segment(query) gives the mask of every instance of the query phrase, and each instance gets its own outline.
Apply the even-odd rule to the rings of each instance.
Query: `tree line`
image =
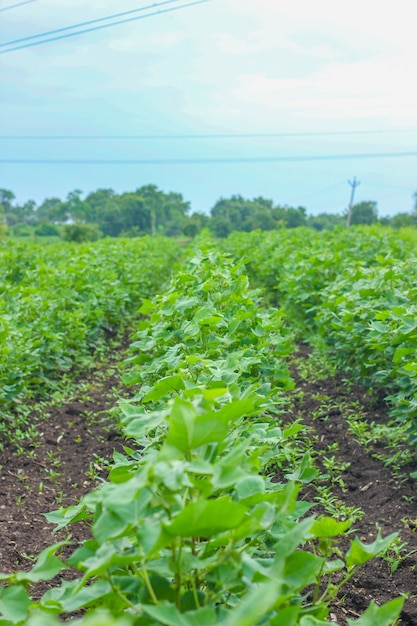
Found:
[[[331,229],[346,222],[346,214],[322,213],[318,215],[308,215],[306,209],[300,206],[275,205],[272,200],[261,197],[246,199],[239,195],[219,199],[211,209],[209,214],[191,211],[190,203],[178,192],[163,192],[154,185],[145,185],[132,192],[117,194],[111,189],[99,189],[88,194],[83,199],[81,190],[70,191],[65,200],[54,197],[45,199],[39,206],[31,200],[19,205],[12,191],[0,188],[0,222],[4,234],[15,236],[60,236],[68,240],[92,240],[107,236],[114,237],[133,237],[147,234],[155,235],[195,237],[203,228],[209,228],[216,237],[225,237],[234,231],[268,230],[308,226],[318,230]],[[417,192],[414,209],[411,213],[400,213],[391,217],[378,219],[377,202],[367,201],[356,204],[352,209],[351,224],[371,224],[379,221],[394,227],[417,226]]]

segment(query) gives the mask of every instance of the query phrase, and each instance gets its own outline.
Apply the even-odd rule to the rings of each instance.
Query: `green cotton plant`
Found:
[[[84,517],[90,519],[92,536],[65,563],[80,570],[80,578],[49,589],[38,603],[32,603],[26,589],[28,583],[50,578],[64,566],[55,555],[61,544],[57,544],[43,553],[31,572],[2,576],[10,585],[0,594],[0,609],[8,624],[19,625],[42,615],[60,615],[86,608],[87,616],[78,622],[84,625],[104,611],[110,621],[120,617],[133,626],[153,624],[221,624],[226,625],[259,624],[324,624],[329,612],[328,604],[342,585],[332,584],[332,576],[345,570],[343,581],[353,576],[359,566],[388,547],[395,537],[379,538],[370,546],[354,539],[344,561],[333,555],[341,553],[335,546],[335,536],[345,533],[350,524],[327,518],[304,517],[309,506],[297,500],[298,488],[296,482],[276,483],[258,473],[261,468],[249,449],[250,427],[243,417],[254,410],[258,398],[248,395],[244,401],[232,400],[229,411],[216,421],[216,402],[206,399],[203,392],[197,401],[179,397],[172,400],[166,415],[167,435],[160,449],[149,451],[133,471],[127,466],[112,480],[85,497],[78,506],[46,516],[61,527]],[[391,613],[397,617],[402,605],[402,599],[396,601]],[[240,445],[228,436],[238,429]]]
[[[263,310],[258,291],[249,289],[247,277],[242,273],[242,268],[231,261],[228,257],[208,248],[200,252],[189,261],[185,269],[177,274],[168,290],[153,302],[146,300],[140,311],[149,318],[143,321],[131,347],[134,355],[128,360],[129,372],[126,378],[128,382],[142,382],[143,386],[138,398],[146,398],[147,386],[152,386],[162,378],[166,378],[167,391],[170,383],[175,389],[176,374],[195,383],[221,383],[231,385],[240,374],[249,381],[254,377],[261,381],[265,380],[277,387],[287,389],[293,385],[283,359],[292,351],[289,336],[285,328],[281,312],[276,309]]]
[[[124,429],[131,443],[125,454],[117,453],[107,481],[84,497],[78,505],[46,515],[58,530],[83,521],[91,527],[91,538],[83,542],[65,562],[59,559],[60,543],[43,552],[30,572],[0,576],[8,585],[0,589],[0,626],[20,626],[57,625],[57,617],[79,611],[86,613],[73,623],[83,626],[193,626],[197,624],[232,626],[319,626],[326,623],[331,601],[362,564],[389,548],[396,534],[367,545],[354,538],[344,558],[336,539],[347,532],[351,523],[310,515],[311,504],[296,499],[301,484],[312,479],[307,455],[289,480],[277,481],[267,470],[301,429],[300,423],[282,432],[273,421],[273,385],[288,385],[281,361],[275,369],[273,347],[281,344],[277,335],[268,346],[264,337],[272,336],[271,315],[262,311],[259,303],[227,259],[210,251],[195,257],[187,271],[175,278],[167,292],[157,299],[158,306],[146,304],[150,317],[135,342],[131,378],[146,382],[132,403],[122,403]],[[403,604],[401,597],[382,607],[371,606],[363,617],[362,626],[372,617],[374,626],[387,626],[396,620]],[[74,567],[80,576],[50,589],[35,603],[30,596],[29,584],[52,576]],[[198,370],[188,359],[193,356],[199,359]],[[191,319],[193,332],[186,329]],[[177,346],[173,337],[182,337]],[[211,325],[221,330],[216,334]]]
[[[14,437],[17,424],[25,426],[25,416],[19,408],[29,399],[41,397],[50,391],[60,377],[76,372],[91,365],[94,352],[105,350],[108,342],[108,336],[123,328],[135,317],[144,297],[151,297],[163,282],[169,282],[173,262],[178,254],[178,246],[170,240],[148,237],[135,240],[106,240],[84,245],[64,244],[44,246],[11,242],[0,247],[0,406],[5,417],[0,424],[0,434],[6,438]]]
[[[392,416],[404,424],[404,430],[411,444],[417,441],[417,365],[415,356],[417,348],[416,307],[416,269],[415,240],[407,233],[372,227],[353,228],[318,233],[307,229],[298,229],[294,232],[235,234],[226,241],[225,247],[235,258],[244,259],[253,283],[267,289],[270,298],[278,301],[300,340],[316,342],[319,336],[324,340],[335,363],[353,378],[384,394],[389,405]]]
[[[146,300],[140,311],[148,318],[143,321],[131,347],[132,355],[128,360],[128,373],[124,380],[134,383],[142,383],[139,391],[129,403],[123,403],[121,420],[127,436],[140,437],[141,446],[154,445],[156,438],[152,430],[152,444],[145,435],[148,429],[158,428],[161,421],[161,414],[152,412],[174,394],[187,389],[190,394],[194,386],[204,384],[207,388],[204,394],[222,398],[221,402],[226,402],[246,388],[256,385],[257,393],[267,398],[293,386],[285,360],[292,348],[284,326],[281,313],[275,309],[263,310],[258,292],[249,289],[247,278],[229,258],[206,246],[195,255],[173,279],[169,288],[152,302]],[[163,426],[160,434],[165,436]],[[268,407],[273,411],[273,403]]]
[[[416,439],[417,421],[417,370],[416,353],[417,349],[416,296],[415,278],[417,266],[415,258],[394,264],[381,257],[379,266],[361,271],[353,284],[348,276],[343,276],[324,292],[327,296],[326,304],[316,313],[317,327],[334,351],[336,359],[356,378],[360,379],[370,387],[383,390],[390,405],[392,416],[404,422],[408,429],[411,443]]]

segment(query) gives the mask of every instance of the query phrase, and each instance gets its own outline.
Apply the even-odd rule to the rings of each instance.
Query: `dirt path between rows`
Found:
[[[47,522],[43,514],[78,502],[81,497],[93,489],[106,474],[105,463],[112,458],[113,450],[122,448],[122,439],[110,419],[108,412],[115,404],[117,395],[122,387],[116,364],[124,358],[124,349],[120,348],[107,363],[88,375],[90,380],[87,386],[80,381],[80,391],[60,406],[51,406],[42,414],[35,410],[33,418],[37,423],[39,435],[35,441],[6,445],[0,453],[0,531],[2,538],[0,545],[0,571],[7,573],[32,567],[33,557],[46,547],[68,535],[69,530],[52,536],[53,526]],[[70,528],[74,543],[84,539],[89,531],[81,524],[76,524]]]
[[[383,402],[372,403],[370,397],[362,388],[347,389],[342,375],[323,380],[305,379],[298,374],[296,365],[292,369],[297,391],[290,419],[299,418],[317,434],[318,465],[322,456],[329,456],[328,446],[338,442],[338,450],[335,454],[337,461],[350,463],[350,467],[343,473],[344,490],[334,486],[333,494],[347,505],[360,508],[365,514],[362,519],[354,524],[355,533],[364,543],[370,543],[376,539],[378,525],[383,536],[400,531],[400,543],[407,543],[402,552],[403,556],[417,549],[417,519],[416,484],[412,479],[396,478],[382,462],[374,459],[349,433],[342,406],[356,402],[360,403],[362,419],[385,424],[388,420],[387,409]],[[347,618],[354,619],[360,616],[373,599],[379,605],[403,594],[412,595],[406,600],[401,618],[401,626],[417,626],[417,553],[413,553],[402,560],[394,573],[390,572],[390,563],[379,558],[368,562],[342,591],[341,598],[332,609],[338,624],[345,624]],[[297,358],[308,359],[311,352],[307,346],[300,346]],[[416,465],[403,468],[405,473],[415,471]],[[331,409],[323,410],[322,398],[327,398],[326,403]],[[316,494],[309,490],[310,500]],[[350,545],[346,541],[344,549]]]

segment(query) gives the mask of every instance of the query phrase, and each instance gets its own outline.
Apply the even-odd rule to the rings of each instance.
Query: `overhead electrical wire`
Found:
[[[0,163],[5,164],[46,164],[51,165],[55,164],[70,165],[78,164],[83,165],[118,165],[136,164],[139,165],[183,165],[206,164],[243,164],[248,163],[298,162],[340,160],[365,159],[416,157],[417,152],[389,152],[385,153],[368,153],[346,154],[316,155],[280,156],[258,157],[191,158],[140,159],[26,159],[0,159]]]
[[[137,8],[103,17],[93,19],[68,26],[55,29],[41,33],[9,41],[4,43],[0,43],[0,47],[11,45],[38,38],[43,38],[55,34],[66,31],[80,28],[104,21],[114,19],[128,15],[157,7],[179,2],[182,0],[164,0],[164,1]],[[33,1],[35,0],[28,0]]]
[[[3,7],[0,8],[0,12],[2,11],[6,11],[12,9],[17,8],[24,5],[38,1],[36,0],[25,0],[25,1]]]
[[[261,138],[265,139],[282,137],[335,136],[386,134],[411,133],[417,132],[417,129],[400,129],[396,130],[367,130],[345,131],[306,131],[284,132],[256,133],[222,133],[200,134],[155,135],[150,134],[126,135],[0,135],[0,140],[106,140],[185,140],[232,139]]]
[[[22,45],[14,46],[14,43],[44,36],[47,36],[48,33],[39,34],[16,40],[1,43],[0,47],[4,48],[8,46],[13,46],[0,50],[0,54],[4,54],[14,51],[27,48],[62,39],[122,24],[143,19],[154,16],[183,9],[212,1],[213,0],[194,0],[180,5],[152,11],[145,14],[111,22],[109,23],[91,27],[80,30],[42,39],[39,41],[32,41],[28,43],[23,43]],[[139,11],[143,11],[155,8],[176,2],[180,2],[182,0],[165,0],[164,2],[154,3],[150,5],[126,12],[125,14]],[[77,25],[60,28],[53,31],[49,31],[49,35],[55,32],[60,32],[64,30],[73,29],[77,27]],[[114,16],[103,17],[96,20],[91,20],[90,23],[94,23],[110,19]]]

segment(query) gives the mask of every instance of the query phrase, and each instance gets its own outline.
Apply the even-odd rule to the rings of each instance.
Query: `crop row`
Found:
[[[186,626],[202,625],[243,626],[325,626],[331,601],[362,564],[387,549],[396,535],[377,539],[368,546],[355,537],[344,555],[338,545],[338,536],[347,534],[351,523],[309,514],[310,503],[296,499],[301,483],[310,479],[312,470],[305,461],[289,479],[277,472],[286,443],[301,425],[279,428],[274,413],[281,394],[292,385],[285,362],[290,346],[280,313],[275,309],[263,309],[258,293],[249,289],[247,276],[227,258],[209,249],[199,251],[175,277],[168,290],[153,301],[144,301],[141,311],[145,318],[133,342],[128,379],[141,385],[136,397],[120,404],[120,420],[130,443],[124,454],[116,453],[107,483],[84,497],[78,505],[47,515],[59,530],[82,520],[89,522],[92,534],[64,564],[56,554],[66,541],[55,544],[42,553],[31,571],[2,576],[8,586],[0,590],[0,626],[57,626],[59,616],[83,609],[85,616],[72,623],[84,626]],[[348,624],[389,626],[397,619],[404,599],[396,599],[381,607],[371,604],[363,617]],[[80,571],[78,579],[64,582],[46,592],[39,602],[32,602],[28,589],[32,583],[50,579],[71,566]]]
[[[267,289],[269,295],[285,309],[287,318],[295,325],[301,339],[310,340],[315,335],[321,337],[328,347],[335,362],[353,380],[360,381],[374,391],[384,394],[390,405],[392,416],[403,421],[412,443],[417,437],[417,262],[415,242],[405,236],[380,229],[356,228],[349,230],[320,233],[301,230],[294,234],[283,233],[242,235],[232,237],[227,244],[229,250],[236,256],[245,258],[253,280]]]
[[[80,371],[91,363],[91,355],[106,346],[109,337],[126,324],[139,306],[143,297],[153,294],[162,282],[169,279],[171,266],[178,249],[171,240],[144,238],[112,242],[107,240],[82,246],[61,244],[40,247],[34,244],[6,243],[0,249],[0,405],[3,415],[12,414],[13,429],[18,428],[14,409],[31,396],[38,396],[50,389],[56,379],[68,372]],[[11,427],[8,419],[2,419],[0,425],[0,433],[7,434]]]

